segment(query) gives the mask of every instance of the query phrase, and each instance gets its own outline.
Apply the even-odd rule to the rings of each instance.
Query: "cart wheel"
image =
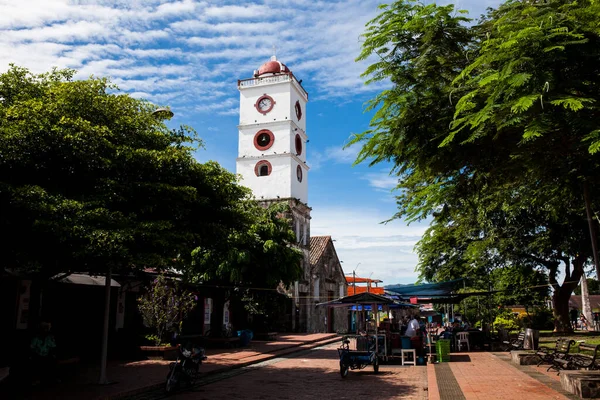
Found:
[[[344,364],[341,360],[340,363],[340,373],[342,378],[346,378],[348,374],[349,369],[348,365]]]
[[[373,364],[374,372],[377,374],[379,371],[379,358],[376,356],[374,359]]]

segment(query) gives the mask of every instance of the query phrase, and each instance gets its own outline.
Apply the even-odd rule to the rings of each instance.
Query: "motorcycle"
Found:
[[[167,376],[165,387],[166,393],[171,393],[183,384],[192,385],[199,375],[199,366],[207,359],[204,348],[200,347],[189,342],[185,346],[180,345],[177,358],[175,362],[169,363],[170,370]]]

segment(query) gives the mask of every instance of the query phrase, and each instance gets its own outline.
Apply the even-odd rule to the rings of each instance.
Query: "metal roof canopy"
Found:
[[[104,276],[94,276],[83,274],[71,274],[55,281],[62,283],[86,285],[99,286],[104,286],[106,281]],[[120,287],[121,285],[115,280],[111,279],[111,287]],[[57,278],[58,276],[53,277]]]
[[[466,280],[463,278],[453,280],[444,282],[424,284],[402,285],[396,285],[384,286],[385,290],[404,297],[450,297],[456,294],[456,290],[462,286],[462,283]]]
[[[414,305],[405,303],[399,303],[388,297],[383,296],[368,292],[348,296],[322,303],[318,303],[317,306],[338,307],[347,307],[355,305],[377,305],[381,304],[390,306],[392,308],[396,308],[406,306],[414,307]]]

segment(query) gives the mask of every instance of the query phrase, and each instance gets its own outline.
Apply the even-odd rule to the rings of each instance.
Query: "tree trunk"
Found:
[[[211,316],[210,329],[210,337],[221,337],[223,332],[223,310],[225,302],[225,297],[223,292],[216,291],[212,298],[213,304],[213,308]]]
[[[554,328],[554,332],[561,333],[572,333],[573,329],[570,323],[569,312],[569,300],[574,290],[577,286],[581,278],[584,274],[583,266],[589,257],[581,254],[575,256],[571,263],[567,257],[561,258],[565,265],[565,277],[561,286],[556,280],[556,276],[558,265],[549,266],[549,280],[554,290],[552,298],[555,330]]]
[[[557,289],[556,287],[552,297],[554,320],[554,332],[563,333],[572,333],[573,331],[570,323],[568,302],[570,298],[573,288],[571,284],[565,283]]]
[[[587,281],[586,274],[585,276],[585,272],[581,278],[581,286],[582,308],[582,312],[587,321],[586,320],[588,330],[592,330],[591,322],[593,322],[593,318],[590,301],[589,296]]]
[[[584,183],[584,199],[588,224],[590,235],[592,251],[594,263],[596,271],[596,275],[597,279],[600,279],[600,264],[598,258],[596,228],[592,216],[591,203],[589,191],[589,184],[587,180]]]

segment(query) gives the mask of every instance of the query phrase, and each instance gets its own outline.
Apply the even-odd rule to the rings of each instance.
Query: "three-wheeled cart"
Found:
[[[362,369],[372,364],[375,373],[379,372],[379,363],[380,359],[377,335],[352,335],[350,336],[345,336],[342,341],[342,345],[338,348],[340,372],[343,379],[347,376],[349,370]]]

